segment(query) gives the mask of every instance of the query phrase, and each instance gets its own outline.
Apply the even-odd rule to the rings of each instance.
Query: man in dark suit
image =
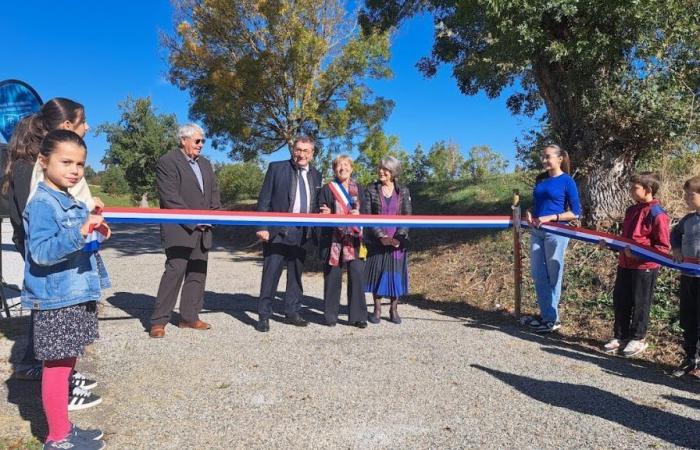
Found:
[[[198,316],[203,304],[207,267],[208,252],[212,244],[212,235],[211,226],[206,224],[193,225],[165,224],[161,226],[161,235],[166,254],[165,270],[160,283],[156,299],[156,306],[151,318],[150,336],[154,338],[165,337],[165,325],[169,322],[181,285],[180,313],[182,317],[179,327],[200,330],[210,329],[210,325],[200,320]],[[161,208],[207,210],[221,209],[218,184],[210,162],[199,154],[205,142],[203,130],[195,124],[188,124],[178,129],[178,137],[180,148],[168,152],[159,159],[157,166],[157,183]]]
[[[287,281],[284,299],[286,322],[298,326],[305,326],[309,323],[299,315],[303,290],[301,278],[306,254],[305,246],[311,235],[311,229],[307,227],[283,226],[260,227],[257,233],[258,238],[263,241],[263,253],[264,259],[258,310],[259,319],[256,328],[259,332],[269,332],[269,319],[272,314],[272,301],[277,288],[283,267],[287,268]],[[270,163],[259,197],[257,210],[263,212],[316,213],[316,196],[321,186],[321,174],[310,165],[314,152],[315,141],[312,137],[303,136],[295,139],[290,160]]]

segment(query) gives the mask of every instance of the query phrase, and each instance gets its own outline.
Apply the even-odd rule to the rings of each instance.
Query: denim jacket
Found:
[[[38,185],[36,194],[27,205],[23,215],[23,222],[26,233],[26,246],[24,282],[21,298],[23,307],[36,310],[55,309],[90,301],[99,300],[101,289],[109,287],[110,283],[106,272],[97,252],[82,252],[85,242],[80,229],[87,219],[89,212],[85,204],[76,200],[69,194],[49,188],[43,182]]]

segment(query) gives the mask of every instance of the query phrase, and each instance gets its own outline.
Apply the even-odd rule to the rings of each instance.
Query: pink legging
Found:
[[[76,363],[76,357],[59,360],[49,361],[44,361],[42,377],[42,401],[45,414],[48,425],[48,435],[45,441],[59,441],[67,437],[71,430],[72,426],[68,417],[69,378]]]

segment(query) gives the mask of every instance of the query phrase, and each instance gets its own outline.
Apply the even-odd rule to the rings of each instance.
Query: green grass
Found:
[[[90,190],[93,197],[98,197],[104,202],[105,206],[120,207],[129,207],[136,206],[129,195],[114,195],[106,193],[102,191],[99,185],[90,185]]]
[[[28,440],[24,439],[14,440],[4,439],[0,438],[0,450],[39,450],[43,448],[43,444],[39,442],[36,438],[32,438]]]
[[[411,193],[413,198],[414,212],[418,214],[440,213],[445,214],[510,214],[512,201],[513,189],[519,189],[522,201],[526,204],[530,203],[532,187],[527,185],[527,178],[519,173],[514,173],[489,177],[481,182],[466,180],[443,182],[434,182],[411,185]]]

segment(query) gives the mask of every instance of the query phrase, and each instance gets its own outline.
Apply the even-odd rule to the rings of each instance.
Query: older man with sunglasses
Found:
[[[181,318],[178,327],[199,330],[206,330],[212,327],[198,317],[202,308],[207,270],[208,252],[212,244],[211,226],[207,224],[192,225],[178,224],[163,224],[161,228],[161,235],[166,254],[165,270],[158,289],[155,308],[151,318],[150,338],[162,338],[165,334],[165,326],[169,322],[181,286],[180,310]],[[203,130],[195,124],[188,124],[179,128],[177,137],[181,148],[172,150],[161,157],[157,165],[157,184],[161,208],[172,209],[214,210],[221,208],[218,183],[210,162],[200,154],[205,142]]]

